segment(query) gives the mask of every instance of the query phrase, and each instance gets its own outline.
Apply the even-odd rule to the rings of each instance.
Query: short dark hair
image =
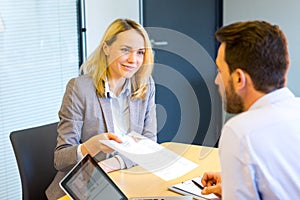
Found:
[[[289,66],[289,57],[286,37],[277,25],[271,25],[270,23],[263,21],[246,21],[244,22],[237,22],[220,28],[215,34],[218,41],[225,44],[225,60],[228,64],[230,73],[239,68],[243,70],[249,74],[256,90],[266,93],[270,92],[276,89],[284,87],[286,80],[285,80],[287,71]]]

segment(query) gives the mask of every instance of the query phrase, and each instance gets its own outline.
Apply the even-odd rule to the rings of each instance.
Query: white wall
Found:
[[[224,0],[224,25],[237,21],[246,20],[252,20],[256,19],[265,20],[275,24],[278,24],[285,33],[289,42],[289,49],[291,61],[290,69],[288,75],[288,87],[298,96],[300,96],[300,72],[300,36],[300,30],[297,19],[300,19],[300,11],[299,13],[300,4],[300,0],[249,0]],[[87,36],[87,55],[89,55],[97,46],[102,36],[104,31],[110,22],[117,18],[122,17],[130,18],[139,22],[139,0],[86,0],[86,14]]]
[[[278,0],[224,0],[224,25],[237,21],[246,20],[256,20],[256,19],[269,21],[270,22],[279,25],[286,35],[289,43],[289,50],[291,61],[290,69],[288,75],[288,87],[294,92],[296,96],[300,96],[300,54],[300,28],[298,24],[298,19],[300,18],[300,14],[299,10],[300,6],[300,0],[284,0],[286,1]]]
[[[129,18],[138,22],[139,22],[139,0],[85,0],[86,3],[85,8],[86,15],[86,19],[87,37],[86,35],[87,43],[87,55],[88,57],[97,46],[101,39],[104,32],[110,23],[117,18]]]

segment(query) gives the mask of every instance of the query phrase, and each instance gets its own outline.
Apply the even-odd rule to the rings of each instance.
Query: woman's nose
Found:
[[[131,51],[128,56],[128,62],[136,62],[137,58],[136,59],[137,56],[135,51]]]

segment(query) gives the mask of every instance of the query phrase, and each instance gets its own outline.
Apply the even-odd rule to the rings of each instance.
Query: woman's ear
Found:
[[[110,55],[109,54],[109,46],[105,43],[107,42],[104,42],[103,47],[103,51],[106,56]]]

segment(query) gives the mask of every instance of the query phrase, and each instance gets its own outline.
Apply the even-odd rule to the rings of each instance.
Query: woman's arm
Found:
[[[68,83],[66,87],[66,91],[64,95],[61,107],[59,111],[59,115],[60,121],[58,125],[58,132],[57,145],[55,149],[54,158],[54,164],[56,169],[62,171],[68,170],[77,163],[77,148],[80,143],[82,126],[83,124],[83,106],[77,84],[76,79],[71,79]]]

